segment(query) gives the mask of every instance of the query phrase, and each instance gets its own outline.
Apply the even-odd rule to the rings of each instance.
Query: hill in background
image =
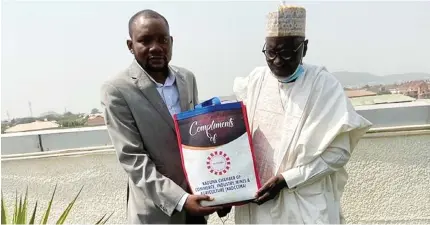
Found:
[[[383,76],[379,76],[368,73],[356,72],[350,72],[345,71],[341,72],[333,72],[332,74],[340,81],[343,86],[356,86],[371,85],[382,84],[384,85],[416,80],[430,80],[430,74],[426,73],[411,73],[395,74]]]

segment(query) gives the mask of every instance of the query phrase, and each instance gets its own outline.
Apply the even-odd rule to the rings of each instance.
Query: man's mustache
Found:
[[[167,59],[167,57],[163,55],[159,55],[161,56],[150,56],[149,55],[148,60],[155,59]]]

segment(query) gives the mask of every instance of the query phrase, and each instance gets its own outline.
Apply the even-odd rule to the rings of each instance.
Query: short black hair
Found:
[[[142,10],[134,14],[130,19],[128,25],[129,32],[130,38],[132,35],[132,28],[133,24],[138,17],[141,16],[145,17],[146,18],[150,18],[163,19],[169,30],[169,24],[166,18],[157,12],[153,10],[147,9],[143,10]]]

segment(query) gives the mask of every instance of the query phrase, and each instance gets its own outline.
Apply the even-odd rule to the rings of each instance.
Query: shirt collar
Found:
[[[143,70],[146,76],[158,87],[162,87],[173,86],[176,80],[176,76],[175,75],[169,66],[168,72],[168,76],[164,84],[161,84],[157,82],[141,67],[139,63],[136,64],[140,67],[139,68]]]
[[[168,77],[166,79],[164,84],[161,84],[157,82],[148,74],[147,75],[151,81],[155,83],[157,87],[164,87],[173,86],[175,82],[176,78],[175,76],[169,68],[169,70]]]

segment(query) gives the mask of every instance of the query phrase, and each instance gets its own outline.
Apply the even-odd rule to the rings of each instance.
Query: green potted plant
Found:
[[[13,216],[8,218],[7,212],[8,212],[3,195],[3,191],[1,194],[1,224],[27,224],[28,209],[28,187],[27,187],[24,199],[22,202],[22,193],[19,198],[19,203],[18,200],[18,194],[16,193],[15,201],[15,205],[13,209]],[[78,193],[63,212],[57,220],[56,224],[63,224],[67,218],[74,204],[81,192],[83,188],[83,186]],[[40,224],[47,224],[49,217],[52,205],[56,190],[57,185],[56,185],[46,210],[45,210],[41,219]],[[35,221],[37,209],[37,200],[34,207],[34,208],[31,214],[30,221],[29,219],[28,224],[35,224]],[[109,219],[112,216],[113,212],[108,216],[106,214],[98,220],[95,224],[105,224]]]

